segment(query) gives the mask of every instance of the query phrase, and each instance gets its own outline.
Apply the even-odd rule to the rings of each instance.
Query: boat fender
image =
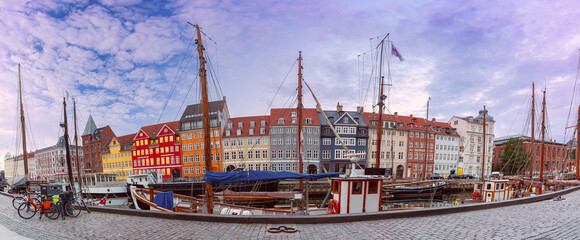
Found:
[[[329,206],[329,210],[330,214],[336,214],[340,213],[340,208],[339,203],[336,199],[332,199],[334,200],[331,200]]]

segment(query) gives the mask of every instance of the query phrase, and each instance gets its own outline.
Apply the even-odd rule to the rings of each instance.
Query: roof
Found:
[[[184,111],[182,115],[181,120],[186,120],[194,118],[202,118],[203,113],[202,104],[199,103],[197,104],[188,105]],[[208,102],[208,110],[210,114],[210,117],[212,112],[221,112],[227,105],[226,101],[224,96],[224,99],[221,100]]]
[[[372,113],[364,112],[361,114],[367,125],[372,127],[373,126],[377,126],[371,124],[371,121],[376,120],[377,122],[379,118],[379,114],[377,113]],[[398,115],[383,114],[383,121],[393,122],[397,122],[397,117]]]
[[[227,125],[226,130],[230,130],[232,131],[229,137],[236,137],[259,136],[269,136],[269,124],[270,116],[253,116],[249,117],[230,118],[229,121],[231,124],[231,129]],[[241,135],[237,135],[236,132],[239,128],[239,123],[242,123]],[[260,130],[261,128],[265,128],[265,133],[261,135]],[[249,129],[254,129],[254,134],[250,135],[249,133]],[[250,124],[253,121],[256,127],[252,128]],[[262,121],[266,122],[266,126],[261,126]],[[223,137],[227,137],[224,134]]]
[[[297,125],[297,123],[292,123],[291,118],[292,120],[292,113],[298,111],[294,108],[281,108],[277,109],[271,109],[270,114],[270,122],[269,120],[271,126]],[[304,121],[302,125],[305,126],[315,126],[320,125],[320,123],[316,109],[312,108],[304,108],[302,112]],[[312,123],[306,123],[304,119],[310,118],[312,121]],[[284,123],[278,123],[279,118],[284,118]]]
[[[93,134],[97,127],[92,117],[92,115],[89,115],[89,117],[82,135]]]
[[[120,151],[129,150],[131,147],[131,145],[133,142],[134,137],[135,139],[136,133],[131,133],[131,134],[120,136],[115,137],[112,139],[114,139],[120,144],[118,145],[125,146],[119,150],[122,150]],[[109,146],[112,141],[111,141],[106,145]]]
[[[141,128],[139,132],[142,131],[146,134],[148,135],[149,139],[156,139],[158,134],[162,128],[166,125],[177,134],[179,126],[179,121],[172,121],[174,122],[169,122],[156,124],[142,127]],[[138,137],[136,133],[133,138],[133,140]]]
[[[493,117],[489,115],[488,110],[485,110],[485,113],[486,121],[494,121]],[[476,121],[477,119],[481,119],[483,118],[484,110],[480,110],[479,113],[479,114],[476,118],[475,116]]]
[[[437,133],[435,134],[443,135],[454,136],[459,137],[460,136],[449,123],[443,122],[439,122],[429,121],[432,131],[433,130]],[[445,130],[448,129],[447,131]]]
[[[529,142],[531,141],[531,137],[525,135],[519,134],[515,134],[517,135],[509,135],[507,136],[494,138],[494,145],[497,146],[505,144],[508,141],[512,138],[519,138],[523,140],[525,141],[523,142]],[[554,141],[548,140],[544,140],[545,144],[552,145],[566,145],[563,143],[559,143]],[[541,144],[541,139],[534,139],[534,142],[538,144]]]
[[[339,122],[345,118],[350,118],[352,121],[356,122],[357,126],[364,126],[364,127],[368,126],[368,125],[363,116],[359,113],[355,111],[339,111],[341,112],[333,111],[324,111],[324,112],[331,122],[336,125],[337,124],[343,124],[343,123]],[[323,121],[322,121],[321,125],[328,125],[325,120]],[[323,119],[322,113],[319,113],[319,117]]]

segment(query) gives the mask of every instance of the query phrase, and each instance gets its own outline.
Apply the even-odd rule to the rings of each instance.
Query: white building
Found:
[[[485,110],[486,118],[486,135],[484,140],[483,137],[483,117],[484,111],[480,109],[478,117],[469,116],[465,118],[454,116],[448,122],[452,127],[457,129],[457,133],[460,135],[459,150],[458,169],[457,173],[470,174],[479,177],[481,174],[481,170],[484,150],[483,147],[485,140],[485,175],[488,176],[491,172],[493,152],[494,126],[495,121]]]
[[[445,123],[432,121],[430,124],[432,128],[436,133],[435,142],[434,174],[439,174],[444,177],[448,177],[451,171],[457,172],[457,166],[459,159],[459,150],[460,136],[457,132],[456,129],[451,127],[449,123]]]

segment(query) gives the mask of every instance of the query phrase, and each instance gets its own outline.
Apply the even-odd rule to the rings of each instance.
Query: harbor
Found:
[[[580,218],[574,209],[580,208],[580,191],[575,191],[561,196],[566,200],[559,201],[547,200],[525,204],[474,211],[435,215],[341,223],[329,223],[322,221],[312,224],[270,223],[247,223],[213,222],[146,217],[100,212],[82,213],[78,218],[62,220],[33,219],[27,220],[21,219],[10,205],[11,198],[5,195],[0,195],[0,224],[13,234],[32,239],[45,239],[49,240],[66,239],[262,239],[333,239],[346,238],[359,239],[379,237],[389,239],[447,239],[451,237],[459,239],[575,239],[580,233],[580,228],[575,224]],[[268,229],[283,226],[298,229],[293,233],[269,233]],[[4,230],[0,227],[0,233],[5,234]]]

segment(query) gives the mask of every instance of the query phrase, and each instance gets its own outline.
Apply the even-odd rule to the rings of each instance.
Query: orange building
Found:
[[[207,158],[204,153],[205,145],[204,141],[203,116],[203,111],[201,103],[187,106],[179,122],[180,128],[182,151],[182,170],[183,176],[188,178],[197,177],[202,177],[205,171],[205,161]],[[210,102],[208,104],[210,124],[210,142],[211,154],[210,158],[212,162],[212,171],[223,171],[222,166],[222,130],[225,123],[225,119],[229,119],[229,113],[227,108],[227,104],[224,97],[222,100]]]
[[[419,178],[423,178],[423,169],[426,165],[425,174],[427,176],[433,173],[435,136],[435,132],[431,129],[427,130],[428,135],[426,135],[426,119],[414,117],[411,114],[409,117],[403,116],[399,116],[398,118],[403,124],[402,130],[403,129],[408,131],[407,164],[407,177]],[[425,165],[425,158],[427,162]]]

